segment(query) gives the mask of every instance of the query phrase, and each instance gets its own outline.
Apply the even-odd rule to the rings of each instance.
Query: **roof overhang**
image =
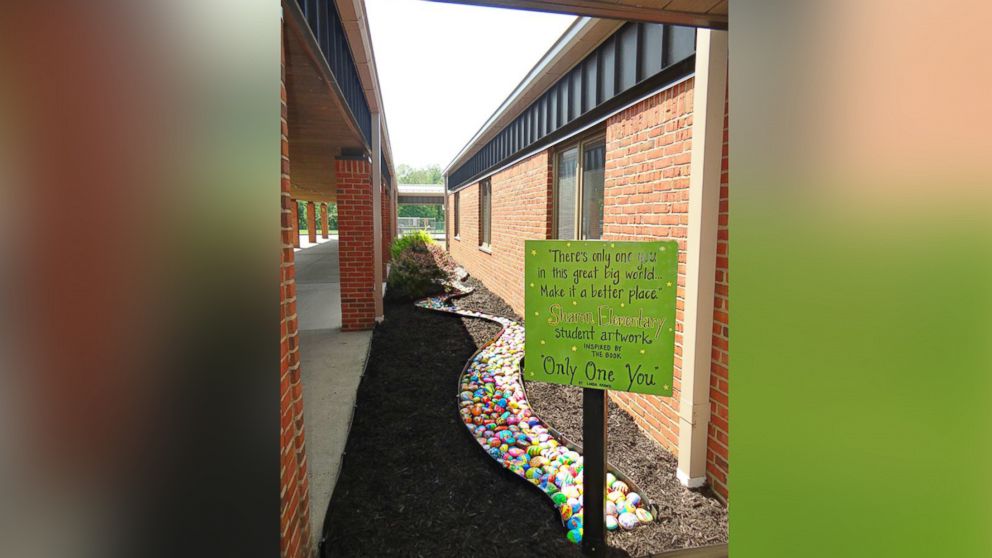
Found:
[[[372,112],[379,112],[381,116],[382,147],[391,176],[396,176],[388,130],[375,60],[371,37],[365,5],[363,0],[335,0],[347,38],[366,99]]]
[[[578,15],[592,17],[720,29],[728,29],[728,0],[433,0],[438,2],[467,4],[481,6]]]

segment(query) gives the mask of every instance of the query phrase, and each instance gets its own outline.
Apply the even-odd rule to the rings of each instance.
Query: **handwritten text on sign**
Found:
[[[678,249],[676,241],[632,242],[543,240],[525,242],[525,379],[593,388],[671,396],[672,392]]]

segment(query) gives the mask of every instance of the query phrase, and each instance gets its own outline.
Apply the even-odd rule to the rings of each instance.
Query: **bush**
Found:
[[[399,257],[401,253],[409,249],[420,251],[426,251],[427,246],[437,244],[428,232],[423,230],[419,230],[407,234],[394,240],[390,249],[392,257],[395,259]]]
[[[396,240],[391,249],[393,259],[387,283],[386,299],[396,301],[418,299],[438,294],[444,291],[446,282],[452,278],[456,265],[449,254],[426,234],[426,241],[422,235],[410,235],[416,238],[412,241],[401,243],[406,237]],[[402,246],[397,251],[397,245]]]

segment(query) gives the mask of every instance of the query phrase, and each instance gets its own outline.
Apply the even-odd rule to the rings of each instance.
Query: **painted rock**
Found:
[[[570,530],[575,529],[582,527],[582,521],[581,517],[577,516],[573,516],[573,517],[569,519],[566,523],[566,527]]]
[[[567,539],[571,542],[576,543],[580,543],[582,539],[583,532],[582,528],[573,529],[567,532]]]
[[[579,512],[582,506],[581,502],[576,498],[571,498],[566,501],[572,508],[573,514]]]
[[[619,516],[625,513],[633,513],[635,509],[626,502],[627,501],[618,502],[616,507]]]
[[[606,514],[612,516],[618,515],[617,510],[616,504],[611,501],[606,501]]]
[[[637,517],[634,513],[624,513],[619,515],[618,520],[620,527],[626,530],[631,530],[638,526],[639,521]]]
[[[611,531],[615,531],[618,527],[618,521],[616,517],[612,515],[607,515],[605,519],[606,526],[607,530]]]
[[[562,493],[566,495],[566,497],[571,498],[578,498],[580,494],[578,488],[575,486],[569,486],[562,490]]]
[[[633,507],[636,507],[640,505],[642,500],[639,494],[634,492],[629,492],[626,497],[626,502]]]
[[[624,495],[617,491],[612,491],[608,493],[607,498],[610,501],[615,503],[620,502],[624,500]]]
[[[490,456],[496,459],[500,459],[501,457],[501,453],[498,448],[490,447],[492,448],[489,448],[488,452]]]
[[[515,458],[524,455],[524,451],[518,447],[512,447],[508,449],[509,456],[510,455]]]
[[[560,515],[563,521],[567,521],[571,517],[573,512],[572,507],[567,504],[567,502],[559,507]],[[636,523],[636,516],[633,516],[635,521]]]
[[[643,508],[638,508],[635,513],[636,518],[642,523],[649,523],[653,521],[653,517],[651,513],[647,509]]]
[[[568,499],[566,495],[560,492],[558,492],[552,495],[552,500],[556,506],[560,506],[566,503]]]
[[[612,473],[607,473],[606,478],[606,483],[607,487],[612,487],[613,483],[617,480],[614,474]]]
[[[620,492],[625,495],[629,492],[629,487],[625,482],[617,480],[612,487],[613,490]]]

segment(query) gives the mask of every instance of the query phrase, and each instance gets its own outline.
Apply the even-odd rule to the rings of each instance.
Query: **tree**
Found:
[[[443,184],[443,172],[439,165],[431,165],[420,168],[414,168],[406,164],[399,164],[396,169],[398,182],[402,184]]]

